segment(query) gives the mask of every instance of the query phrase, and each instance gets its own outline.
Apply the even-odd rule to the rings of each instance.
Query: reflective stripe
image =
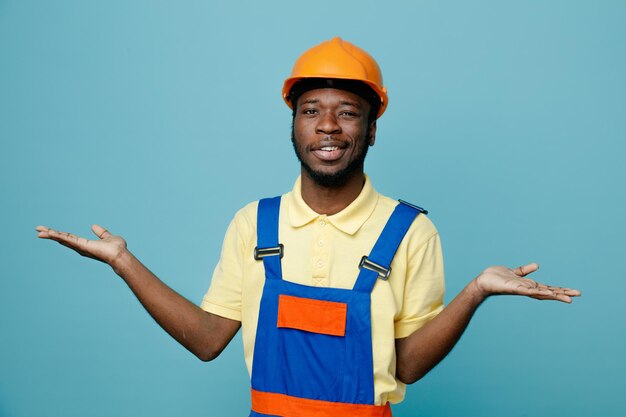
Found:
[[[252,410],[257,413],[286,417],[390,417],[392,416],[390,407],[388,403],[383,406],[360,404],[339,403],[333,402],[292,397],[282,394],[260,392],[253,389],[251,390],[252,406]]]

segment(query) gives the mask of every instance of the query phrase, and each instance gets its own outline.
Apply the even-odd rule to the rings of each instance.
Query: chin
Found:
[[[362,165],[360,171],[358,167],[350,166],[346,167],[338,171],[328,172],[315,170],[308,166],[303,164],[304,169],[310,178],[318,185],[329,188],[338,188],[344,186],[353,175],[362,174]]]

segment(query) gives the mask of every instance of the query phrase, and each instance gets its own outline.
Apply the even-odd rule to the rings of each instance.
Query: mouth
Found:
[[[337,160],[341,158],[345,152],[345,148],[338,145],[327,145],[321,146],[316,148],[312,150],[312,153],[319,159],[325,162],[332,162]]]

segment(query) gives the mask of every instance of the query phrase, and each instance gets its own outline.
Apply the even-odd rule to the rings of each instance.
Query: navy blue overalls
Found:
[[[403,202],[399,203],[390,217],[369,256],[362,258],[359,274],[353,289],[314,287],[293,283],[282,279],[281,261],[283,246],[279,244],[278,234],[280,197],[260,200],[258,210],[256,260],[263,260],[266,277],[260,307],[254,352],[251,382],[252,388],[252,406],[251,417],[277,416],[284,417],[392,417],[389,405],[375,405],[370,311],[372,290],[378,278],[388,279],[391,262],[399,245],[415,217],[424,210]]]

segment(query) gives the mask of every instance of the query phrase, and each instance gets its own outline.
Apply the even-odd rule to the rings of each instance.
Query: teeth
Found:
[[[339,149],[337,146],[328,146],[326,147],[322,147],[321,150],[324,151],[333,151]]]

